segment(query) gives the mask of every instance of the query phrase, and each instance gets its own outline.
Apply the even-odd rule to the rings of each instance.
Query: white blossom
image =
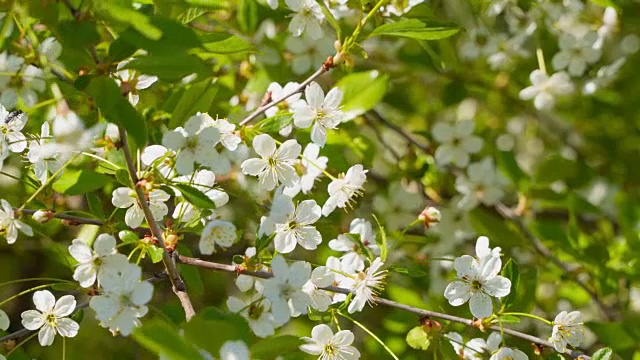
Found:
[[[175,162],[176,170],[179,174],[186,175],[193,173],[195,164],[211,167],[215,165],[219,160],[219,154],[215,151],[215,147],[221,140],[221,134],[219,129],[207,123],[208,115],[200,113],[189,118],[183,127],[179,127],[164,134],[162,143],[165,147],[178,152]]]
[[[141,272],[141,268],[134,264],[126,262],[117,267],[110,267],[106,268],[101,279],[102,290],[101,294],[91,298],[90,302],[90,306],[96,313],[96,319],[100,321],[101,326],[109,328],[112,333],[127,336],[132,332],[135,327],[141,326],[139,318],[144,316],[148,311],[146,304],[151,300],[153,292],[153,287],[148,281],[140,281]]]
[[[273,82],[268,86],[267,91],[270,95],[271,100],[276,100],[293,93],[293,95],[288,97],[277,105],[265,110],[265,116],[270,117],[274,116],[280,112],[290,112],[295,107],[297,102],[300,100],[301,94],[294,91],[300,86],[297,82],[288,82],[284,87],[276,82]],[[284,136],[289,136],[292,130],[292,125],[288,125],[279,131],[280,134]]]
[[[482,56],[488,56],[497,52],[499,47],[500,42],[506,38],[506,34],[499,34],[493,35],[489,34],[487,30],[482,28],[470,29],[466,34],[465,41],[460,46],[459,50],[461,58],[468,60],[474,60]]]
[[[234,340],[236,341],[229,340],[222,345],[220,349],[220,360],[250,360],[250,352],[248,347],[243,341],[239,340]]]
[[[141,156],[141,160],[144,165],[148,167],[153,164],[158,171],[165,177],[169,177],[173,172],[173,159],[175,156],[175,152],[171,151],[165,147],[161,145],[151,145],[143,149]]]
[[[343,208],[349,204],[353,197],[360,195],[363,190],[363,185],[366,180],[366,174],[369,170],[365,170],[361,164],[357,164],[351,167],[350,167],[346,174],[342,174],[331,182],[328,186],[329,199],[324,203],[322,210],[322,215],[327,216],[334,211],[336,207]]]
[[[82,287],[86,288],[92,286],[97,278],[99,286],[101,275],[105,268],[112,266],[118,266],[123,262],[128,261],[125,255],[117,253],[116,248],[116,241],[114,237],[108,234],[100,234],[95,240],[93,244],[93,249],[85,242],[80,239],[74,239],[68,249],[73,258],[79,262],[74,272],[73,279],[79,282]]]
[[[300,162],[302,166],[302,173],[299,178],[299,181],[295,182],[293,186],[284,188],[282,193],[294,198],[301,190],[303,194],[308,194],[312,189],[317,178],[322,175],[327,166],[328,158],[325,156],[319,156],[320,147],[313,143],[309,143],[303,152]]]
[[[8,145],[9,150],[15,153],[21,153],[27,146],[27,139],[21,131],[24,127],[28,119],[27,115],[23,112],[19,111],[8,111],[0,103],[0,139],[5,140]]]
[[[0,209],[0,236],[4,236],[6,239],[8,244],[12,244],[17,240],[18,234],[18,230],[28,236],[33,236],[33,231],[31,227],[20,220],[15,218],[14,210],[8,202],[4,199],[0,199],[0,204],[2,205],[2,209]]]
[[[229,198],[228,194],[221,190],[214,188],[215,180],[215,173],[209,170],[199,170],[191,175],[185,175],[174,178],[173,181],[176,183],[188,184],[200,191],[214,203],[216,208],[219,208],[223,206],[228,202]],[[182,222],[187,223],[194,219],[199,211],[188,201],[182,201],[177,204],[172,216],[175,219],[180,219]],[[174,187],[174,190],[177,196],[181,196],[180,188]]]
[[[452,163],[463,168],[468,165],[470,156],[468,155],[478,153],[481,149],[484,141],[478,136],[472,134],[476,123],[472,120],[462,120],[453,124],[442,122],[437,123],[433,128],[432,132],[434,139],[440,143],[435,153],[435,159],[438,164],[442,166]]]
[[[289,266],[282,255],[276,255],[272,260],[271,265],[273,277],[264,281],[264,295],[271,302],[274,319],[279,326],[289,321],[290,317],[300,314],[306,314],[311,300],[308,294],[301,290],[304,285],[310,278],[311,274],[311,269],[308,263],[299,261],[294,263]]]
[[[470,210],[482,203],[489,206],[495,204],[503,197],[504,193],[503,189],[506,184],[506,180],[496,170],[492,159],[488,157],[479,162],[468,165],[466,176],[459,176],[456,180],[455,187],[463,196],[458,203],[459,207],[464,210]]]
[[[496,297],[500,298],[508,295],[511,290],[511,281],[503,276],[498,275],[502,265],[500,257],[500,248],[490,249],[488,245],[488,238],[484,237],[480,237],[476,244],[476,258],[468,255],[464,255],[455,259],[454,264],[459,280],[454,281],[448,285],[444,292],[445,297],[452,306],[459,306],[469,301],[470,309],[473,316],[477,318],[485,318],[490,316],[493,312],[493,306],[491,297]]]
[[[37,104],[38,100],[38,96],[37,93],[42,93],[46,88],[46,84],[44,78],[44,74],[43,70],[33,65],[27,65],[26,67],[22,68],[21,73],[13,78],[20,80],[8,84],[9,87],[5,88],[0,95],[0,102],[8,109],[14,109],[18,102],[18,96],[22,99],[24,106],[30,108]]]
[[[326,97],[321,87],[316,82],[312,82],[305,88],[305,100],[300,100],[293,110],[294,123],[296,127],[305,128],[312,127],[311,132],[311,140],[316,144],[321,147],[325,145],[327,137],[327,130],[332,130],[336,128],[344,118],[345,114],[339,109],[342,98],[342,91],[338,88],[333,88],[327,93]]]
[[[329,55],[335,54],[335,50],[333,44],[333,40],[329,37],[322,37],[316,40],[312,39],[306,33],[299,37],[295,37],[291,36],[286,39],[284,44],[286,50],[292,53],[293,57],[291,64],[292,71],[297,75],[301,75],[325,61]]]
[[[347,278],[344,282],[351,290],[355,294],[348,307],[348,312],[351,313],[362,311],[364,307],[367,303],[371,304],[375,300],[374,296],[381,290],[387,271],[380,269],[384,263],[383,263],[379,257],[374,260],[366,271],[358,273],[355,277],[355,279]]]
[[[288,213],[285,222],[276,224],[274,242],[275,249],[281,253],[288,253],[294,250],[297,244],[308,250],[315,250],[322,240],[321,234],[313,225],[321,216],[321,210],[320,206],[316,204],[315,200],[305,200],[296,205],[286,207],[292,210]]]
[[[315,0],[285,0],[285,2],[292,11],[296,13],[293,17],[288,28],[293,36],[300,36],[306,29],[306,33],[313,39],[318,39],[322,37],[323,33],[321,25],[324,19],[324,15],[320,6]]]
[[[266,190],[273,190],[280,182],[290,187],[298,177],[293,165],[300,153],[301,147],[296,140],[291,139],[286,141],[277,149],[275,140],[267,134],[262,134],[255,137],[253,141],[253,148],[262,158],[251,158],[246,160],[241,164],[242,172],[247,175],[258,176],[260,186]]]
[[[311,300],[309,305],[313,308],[321,312],[327,311],[329,306],[332,304],[333,300],[332,294],[326,291],[321,289],[322,288],[330,286],[335,282],[335,273],[329,268],[324,266],[320,266],[315,268],[312,272],[310,280],[303,286],[303,291],[309,295]]]
[[[136,228],[140,226],[145,217],[144,213],[137,198],[136,191],[132,189],[124,187],[121,187],[114,190],[112,196],[112,204],[119,208],[127,208],[125,216],[125,223],[132,228]],[[147,203],[155,221],[160,221],[168,212],[168,208],[165,203],[170,197],[167,193],[160,189],[156,189],[149,192],[147,196]]]
[[[119,63],[117,67],[117,71],[114,75],[115,80],[122,90],[122,92],[127,94],[128,99],[131,104],[135,106],[139,100],[139,96],[138,91],[149,88],[152,85],[158,80],[158,77],[149,75],[139,74],[135,69],[123,69],[133,58]]]
[[[569,313],[566,311],[562,311],[554,318],[552,334],[550,340],[557,352],[564,353],[569,345],[576,347],[580,346],[585,340],[584,324],[581,319],[581,313],[578,311],[573,311]]]
[[[79,327],[78,323],[71,319],[67,318],[76,309],[76,301],[74,297],[70,295],[61,296],[57,301],[52,293],[46,290],[42,290],[34,292],[33,301],[37,310],[27,310],[21,314],[22,320],[22,325],[29,330],[39,330],[38,335],[39,343],[43,346],[48,346],[52,344],[57,333],[63,337],[74,337],[78,334]]]
[[[231,247],[235,242],[237,237],[235,225],[231,222],[219,220],[213,220],[206,224],[206,225],[202,231],[199,247],[200,253],[206,255],[214,254],[216,245],[223,248]]]
[[[346,253],[341,258],[341,268],[348,272],[358,272],[364,270],[365,264],[367,257],[363,252],[361,246],[369,250],[373,256],[377,256],[381,253],[376,241],[376,234],[370,222],[365,219],[357,218],[351,221],[348,234],[339,234],[336,239],[331,240],[328,245],[333,250]],[[359,239],[359,243],[349,234],[358,235]]]
[[[5,331],[9,328],[10,324],[10,320],[6,313],[2,310],[0,310],[0,329],[1,331]]]
[[[352,332],[348,330],[341,330],[334,334],[330,327],[324,324],[316,325],[312,330],[311,338],[307,337],[301,338],[308,343],[300,346],[301,350],[309,354],[319,356],[318,359],[327,360],[354,360],[360,358],[360,353],[355,347],[351,346],[354,340],[354,336]]]
[[[520,350],[515,348],[503,347],[491,356],[490,360],[527,360],[528,356]]]
[[[578,77],[582,76],[586,70],[588,65],[596,62],[600,59],[601,51],[593,47],[599,36],[594,32],[590,32],[578,38],[568,34],[562,34],[559,39],[559,45],[560,51],[553,56],[552,63],[556,70],[560,70],[567,69],[568,73],[573,76]]]
[[[482,338],[474,338],[465,343],[461,335],[455,332],[448,332],[446,336],[457,354],[459,355],[461,359],[469,360],[484,359],[483,355],[489,355],[496,351],[499,348],[502,341],[502,336],[497,332],[492,332],[486,340]]]
[[[555,106],[555,97],[569,94],[574,91],[574,86],[566,72],[557,72],[550,76],[540,70],[536,69],[530,75],[530,80],[532,85],[520,91],[519,96],[522,100],[529,100],[534,99],[534,106],[539,110],[549,110]]]
[[[264,338],[273,335],[276,324],[273,315],[270,311],[271,307],[271,302],[267,299],[262,298],[262,295],[259,294],[249,299],[246,302],[233,296],[229,297],[226,303],[230,311],[242,315],[247,321],[250,327],[256,336]]]
[[[28,160],[34,165],[34,173],[37,179],[43,184],[45,184],[49,175],[49,171],[54,172],[61,168],[62,164],[57,158],[58,154],[49,152],[46,151],[47,144],[54,142],[50,138],[49,122],[44,122],[41,128],[40,139],[31,141],[29,144],[27,156]]]

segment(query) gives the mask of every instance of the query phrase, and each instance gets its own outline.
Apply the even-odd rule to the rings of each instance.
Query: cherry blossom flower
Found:
[[[556,70],[560,70],[567,69],[568,73],[573,76],[578,77],[582,76],[586,70],[588,65],[597,62],[601,56],[601,51],[593,47],[599,36],[594,32],[590,32],[578,38],[569,34],[562,34],[559,39],[559,43],[560,51],[553,56],[552,63]]]
[[[271,302],[274,319],[279,326],[289,321],[291,315],[303,314],[307,314],[307,309],[311,300],[308,294],[301,290],[304,285],[310,278],[311,274],[311,269],[308,263],[299,261],[294,263],[289,266],[282,255],[276,255],[272,260],[271,265],[273,277],[264,281],[264,295]]]
[[[463,196],[457,204],[462,210],[470,210],[476,207],[481,203],[489,206],[495,204],[503,197],[504,193],[503,189],[506,184],[506,179],[496,170],[492,159],[488,157],[479,162],[473,163],[467,167],[467,172],[466,176],[459,176],[456,180],[455,187]]]
[[[540,70],[536,69],[531,73],[530,78],[532,85],[520,91],[519,96],[522,100],[529,100],[534,99],[534,105],[537,110],[551,110],[555,105],[555,98],[558,96],[570,94],[574,90],[574,86],[566,72],[559,72],[549,76]]]
[[[45,289],[34,293],[33,300],[37,310],[27,310],[21,314],[22,320],[22,325],[29,330],[39,330],[38,336],[39,342],[42,346],[49,346],[53,343],[56,333],[63,337],[75,337],[79,329],[79,324],[72,319],[66,318],[76,309],[76,301],[74,297],[70,295],[63,296],[56,301],[54,295]]]
[[[499,43],[506,38],[506,34],[501,34],[493,35],[489,34],[487,30],[482,28],[476,28],[468,31],[464,42],[460,46],[459,50],[461,58],[468,60],[474,60],[482,56],[488,56],[497,52],[499,47]]]
[[[307,72],[318,64],[324,63],[328,56],[335,53],[333,42],[330,37],[325,37],[315,40],[305,33],[300,37],[295,37],[291,36],[286,39],[284,44],[287,51],[291,52],[293,55],[293,59],[291,62],[291,67],[294,74],[301,75]]]
[[[491,333],[487,339],[477,338],[472,339],[465,343],[461,335],[455,332],[449,332],[446,336],[457,354],[463,359],[474,360],[484,358],[483,355],[488,355],[493,353],[500,347],[502,340],[500,333],[495,332]]]
[[[515,348],[503,347],[495,353],[490,357],[490,360],[527,360],[528,356],[520,350]]]
[[[322,215],[327,216],[334,211],[336,207],[343,208],[348,205],[352,198],[361,194],[363,185],[366,180],[366,174],[369,170],[365,170],[361,164],[357,164],[351,167],[350,167],[346,174],[341,174],[339,178],[334,179],[328,186],[329,199],[324,203],[322,210]]]
[[[493,312],[493,307],[491,297],[496,297],[500,298],[508,295],[511,290],[511,281],[503,276],[498,275],[502,265],[500,257],[500,248],[496,248],[492,250],[488,247],[488,238],[480,237],[476,245],[476,252],[477,258],[468,255],[464,255],[455,259],[454,264],[459,280],[454,281],[448,285],[444,292],[445,297],[452,306],[459,306],[469,301],[470,309],[473,316],[477,318],[485,318],[490,316]]]
[[[364,272],[359,272],[355,277],[355,279],[347,278],[343,282],[348,288],[352,289],[354,296],[348,308],[348,312],[351,313],[362,311],[364,307],[367,303],[373,303],[375,298],[373,297],[381,290],[387,271],[385,270],[380,270],[383,264],[384,264],[379,257],[372,262],[370,267]]]
[[[327,93],[326,97],[321,87],[316,82],[312,82],[305,88],[305,100],[300,100],[293,110],[294,123],[296,127],[305,128],[312,126],[311,133],[311,140],[316,144],[321,147],[325,145],[327,137],[327,130],[335,129],[340,122],[344,119],[345,115],[339,108],[342,97],[342,91],[338,88],[334,88]]]
[[[297,205],[287,206],[292,210],[288,213],[285,222],[276,224],[274,242],[275,249],[281,253],[288,253],[294,250],[297,244],[308,250],[315,250],[322,240],[320,232],[313,225],[321,216],[321,210],[320,206],[316,204],[315,200],[304,200]]]
[[[293,36],[300,36],[306,29],[306,33],[313,39],[318,39],[322,37],[323,33],[321,25],[325,17],[319,4],[313,0],[285,0],[285,2],[292,11],[296,13],[293,17],[288,28]]]
[[[135,69],[123,69],[133,58],[119,63],[117,67],[117,71],[114,75],[115,80],[121,88],[123,93],[126,93],[129,101],[133,106],[137,105],[139,98],[138,90],[148,89],[151,85],[158,81],[158,77],[149,75],[139,74]]]
[[[354,336],[352,332],[348,330],[342,330],[334,334],[330,327],[324,324],[316,325],[312,330],[311,338],[307,337],[301,338],[308,343],[300,346],[300,350],[312,355],[319,355],[318,359],[329,360],[354,360],[360,358],[360,353],[355,347],[351,346],[354,340]]]
[[[293,165],[300,153],[301,147],[296,140],[291,139],[286,141],[277,149],[275,140],[267,134],[262,134],[255,137],[253,141],[253,148],[262,158],[251,158],[246,160],[241,164],[242,172],[247,175],[258,176],[260,186],[266,190],[273,190],[280,182],[290,187],[298,177]]]
[[[376,234],[370,222],[365,219],[357,218],[351,221],[348,234],[339,234],[336,239],[331,240],[328,245],[333,250],[346,253],[341,258],[341,268],[347,272],[358,272],[364,270],[365,264],[364,262],[367,258],[366,254],[363,254],[361,247],[365,247],[370,251],[372,255],[377,256],[381,253],[376,241]],[[351,236],[349,234],[359,235],[360,244]]]
[[[330,286],[335,282],[335,273],[329,268],[324,266],[320,266],[315,268],[312,272],[310,280],[303,286],[303,291],[309,295],[311,300],[309,305],[316,310],[324,313],[332,303],[333,299],[332,295],[326,291],[321,289],[322,288]]]
[[[9,150],[15,153],[21,153],[27,146],[27,139],[21,131],[24,127],[28,119],[27,115],[23,112],[19,111],[8,111],[0,103],[0,139],[5,140],[8,145]]]
[[[4,139],[0,139],[0,172],[2,169],[4,164],[4,160],[9,157],[10,154],[8,142]]]
[[[4,89],[0,95],[0,102],[8,109],[14,109],[18,102],[18,98],[20,97],[25,107],[30,108],[37,104],[38,100],[38,93],[42,93],[46,88],[46,84],[44,78],[44,71],[41,69],[33,65],[28,65],[22,69],[20,73],[13,78],[18,80],[8,84],[9,87]]]
[[[291,111],[300,99],[301,95],[300,93],[295,93],[295,91],[300,85],[296,82],[288,82],[284,87],[276,82],[272,82],[268,87],[267,90],[272,100],[279,99],[289,94],[294,93],[294,95],[290,96],[275,106],[265,110],[265,117],[271,117],[283,112],[287,113]],[[284,136],[289,136],[292,130],[292,125],[288,125],[279,131],[280,134]]]
[[[118,254],[116,250],[116,241],[114,237],[108,234],[100,234],[95,240],[93,244],[93,249],[85,242],[80,239],[74,239],[72,243],[69,247],[69,251],[73,258],[79,263],[74,272],[73,279],[79,282],[82,287],[86,288],[93,285],[97,278],[99,286],[101,275],[105,268],[112,266],[119,266],[120,263],[128,261],[126,256],[122,254]]]
[[[299,181],[295,182],[292,187],[285,187],[283,190],[283,194],[287,195],[294,198],[301,190],[303,194],[308,194],[312,189],[317,178],[322,175],[327,166],[328,158],[325,156],[319,156],[320,147],[313,143],[309,143],[303,152],[300,162],[302,166],[302,173],[299,178]]]
[[[581,313],[578,311],[573,311],[569,313],[566,311],[562,311],[554,318],[552,334],[550,340],[557,352],[564,353],[569,345],[576,347],[580,346],[585,340],[584,324],[581,319]]]
[[[232,296],[228,298],[226,304],[230,311],[242,315],[247,321],[250,327],[256,336],[263,338],[273,335],[276,324],[273,315],[270,311],[271,307],[271,302],[267,299],[262,298],[260,294],[249,299],[245,302],[238,298]]]
[[[218,128],[206,123],[208,115],[202,114],[197,114],[188,119],[183,128],[179,127],[164,134],[162,142],[165,147],[178,152],[176,159],[176,170],[179,174],[186,175],[193,173],[195,163],[207,166],[213,165],[218,161],[219,155],[214,149],[217,144],[221,141],[221,134]]]
[[[213,220],[206,224],[206,225],[202,231],[199,247],[200,253],[206,255],[214,254],[216,245],[223,248],[231,247],[235,242],[237,237],[235,225],[231,222],[219,220]]]
[[[51,143],[49,126],[49,122],[44,122],[41,129],[40,139],[31,141],[29,144],[27,156],[28,160],[34,165],[34,173],[36,177],[42,184],[46,183],[50,171],[55,172],[63,165],[57,158],[57,154],[46,151],[47,144]]]
[[[2,310],[0,310],[0,329],[1,331],[5,331],[9,328],[10,324],[10,320],[6,313]]]
[[[2,205],[2,209],[0,209],[0,236],[4,236],[6,239],[8,244],[12,244],[17,240],[18,234],[18,230],[28,236],[33,236],[33,231],[31,227],[20,220],[15,218],[14,210],[8,202],[4,199],[0,199],[0,204]]]
[[[132,332],[134,328],[141,325],[139,318],[144,316],[149,311],[145,304],[151,300],[153,292],[153,287],[148,281],[140,281],[141,272],[141,268],[134,264],[126,262],[117,267],[110,267],[106,268],[101,279],[102,291],[100,295],[93,296],[90,301],[90,306],[96,313],[96,319],[100,321],[101,326],[109,328],[112,333],[127,336]]]
[[[432,132],[434,139],[440,143],[435,153],[435,159],[438,164],[442,166],[452,163],[463,168],[468,165],[470,156],[468,155],[478,153],[481,149],[484,141],[478,136],[472,134],[476,123],[472,120],[462,120],[453,124],[445,122],[439,122],[433,128]]]
[[[148,167],[148,166],[155,165],[155,169],[166,178],[170,176],[173,172],[173,157],[175,156],[175,152],[171,151],[165,147],[161,145],[151,145],[143,149],[141,156],[141,160],[144,165]]]
[[[0,54],[0,73],[4,74],[0,76],[0,89],[5,89],[9,84],[11,80],[11,75],[7,74],[17,74],[21,68],[25,60],[17,55],[9,54],[6,50]]]
[[[112,196],[112,204],[119,208],[128,208],[125,215],[125,222],[130,228],[135,228],[140,226],[145,217],[144,213],[140,205],[135,191],[129,188],[121,187],[114,190]],[[149,192],[147,202],[155,221],[160,221],[168,212],[168,208],[165,203],[170,197],[164,190],[156,189]]]

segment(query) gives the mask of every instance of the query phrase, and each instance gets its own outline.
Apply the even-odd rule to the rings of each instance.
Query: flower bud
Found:
[[[426,207],[421,213],[418,218],[424,222],[424,225],[428,230],[433,223],[439,223],[441,220],[441,214],[439,210],[434,207]]]
[[[35,221],[43,224],[47,222],[53,218],[53,214],[51,211],[47,210],[37,210],[32,216]]]

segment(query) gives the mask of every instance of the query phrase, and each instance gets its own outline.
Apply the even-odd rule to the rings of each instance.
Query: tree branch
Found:
[[[139,204],[142,209],[152,234],[158,241],[164,249],[163,262],[166,271],[172,284],[173,290],[179,299],[184,310],[187,322],[195,315],[195,311],[188,295],[185,284],[180,276],[174,260],[169,252],[164,245],[165,244],[163,232],[155,220],[147,202],[144,191],[137,185],[139,181],[136,170],[128,143],[126,131],[121,127],[119,127],[120,138],[122,142],[122,147],[129,172],[135,189]]]
[[[190,257],[179,255],[177,260],[183,264],[195,266],[212,270],[240,274],[266,279],[271,278],[274,274],[264,271],[247,271],[238,266],[216,263]],[[421,316],[426,316],[463,324],[468,326],[477,327],[474,323],[474,320],[437,312],[418,308],[407,305],[383,298],[378,297],[374,300],[376,304],[382,305],[406,311]],[[519,331],[494,325],[488,328],[499,332],[503,332],[537,344],[546,347],[553,348],[553,345],[548,341]],[[331,286],[322,289],[328,291],[346,294],[352,293],[349,289]],[[568,349],[564,352],[574,358],[580,357],[585,360],[590,359],[590,357],[572,350]]]
[[[565,263],[560,260],[531,232],[517,215],[508,207],[502,203],[495,204],[496,211],[502,216],[514,224],[520,230],[533,246],[537,252],[545,258],[549,260],[566,274],[571,274],[572,272]],[[571,276],[571,279],[579,286],[586,291],[600,310],[606,320],[612,320],[616,317],[608,307],[602,303],[596,292],[586,283],[575,276]]]
[[[304,81],[293,91],[267,103],[267,104],[261,106],[242,120],[239,122],[239,126],[243,126],[247,124],[270,108],[276,105],[297,93],[302,92],[306,87],[306,86],[326,72],[330,70],[333,65],[326,62],[320,66],[320,67],[317,71]]]

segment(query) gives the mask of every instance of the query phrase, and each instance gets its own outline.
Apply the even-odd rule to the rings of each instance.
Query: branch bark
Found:
[[[164,235],[162,230],[154,218],[145,197],[144,191],[137,185],[139,181],[136,170],[128,143],[126,131],[121,127],[119,127],[120,138],[122,142],[122,147],[132,183],[133,183],[139,203],[142,209],[152,234],[158,241],[164,249],[163,262],[168,276],[172,284],[173,290],[176,295],[179,299],[184,310],[187,322],[195,315],[195,311],[191,302],[184,283],[179,273],[173,257],[165,247]]]
[[[211,270],[240,274],[266,279],[273,277],[272,272],[260,271],[247,271],[237,266],[210,262],[195,258],[179,255],[177,260],[183,264],[195,266]],[[418,308],[400,303],[388,299],[377,297],[374,303],[409,312],[423,317],[425,316],[454,322],[464,324],[468,326],[476,327],[473,320],[428,310]],[[549,341],[515,330],[494,325],[488,328],[492,330],[506,333],[548,348],[553,348],[553,346]],[[590,357],[572,350],[568,349],[564,352],[572,357],[586,360],[591,358]],[[328,291],[346,294],[351,292],[349,289],[331,286],[322,289]]]

